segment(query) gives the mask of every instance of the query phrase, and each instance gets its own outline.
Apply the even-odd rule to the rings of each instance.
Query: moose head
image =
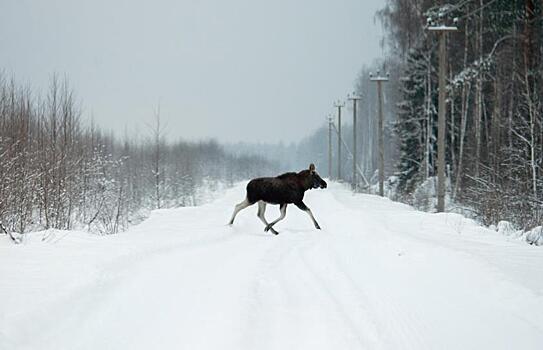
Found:
[[[315,170],[315,166],[312,162],[309,166],[309,174],[311,181],[312,186],[311,187],[312,189],[323,188],[327,188],[327,184],[319,175]]]

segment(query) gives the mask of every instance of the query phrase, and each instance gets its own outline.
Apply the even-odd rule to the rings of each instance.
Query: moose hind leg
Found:
[[[287,204],[281,204],[280,207],[280,217],[272,222],[266,226],[265,231],[272,230],[273,233],[273,226],[278,222],[284,219],[286,215],[286,212]]]
[[[244,201],[236,205],[234,210],[233,214],[229,223],[229,225],[232,225],[236,216],[239,212],[240,211],[248,207],[254,203],[250,203],[248,199],[246,198]]]
[[[299,202],[294,204],[303,211],[305,211],[310,217],[316,229],[321,229],[319,225],[313,215],[311,211],[302,201]]]
[[[266,228],[269,226],[265,218],[265,215],[266,203],[262,201],[259,201],[258,204],[258,210],[257,215],[260,220],[266,225]],[[279,233],[271,227],[271,232],[276,235]],[[264,230],[267,231],[266,229]]]

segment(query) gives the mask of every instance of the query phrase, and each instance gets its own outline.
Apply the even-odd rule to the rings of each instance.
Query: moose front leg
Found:
[[[294,203],[297,207],[303,211],[305,211],[310,217],[316,229],[321,229],[319,225],[313,215],[311,211],[303,202],[304,201],[299,201],[301,202]]]

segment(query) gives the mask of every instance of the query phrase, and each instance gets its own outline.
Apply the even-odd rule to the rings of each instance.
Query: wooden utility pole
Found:
[[[382,87],[382,83],[389,81],[389,75],[387,72],[386,76],[381,76],[379,71],[377,71],[377,75],[375,78],[370,72],[370,80],[377,83],[378,93],[378,112],[379,116],[378,125],[378,133],[379,155],[379,195],[383,197],[384,195],[384,123],[383,106]]]
[[[332,134],[333,118],[330,114],[328,117],[328,175],[329,179],[332,179]]]
[[[446,109],[446,83],[445,79],[446,71],[447,54],[446,47],[446,34],[451,31],[457,31],[456,27],[442,26],[432,26],[428,28],[428,30],[438,32],[439,36],[439,90],[438,117],[438,140],[437,144],[438,148],[437,157],[437,171],[438,189],[437,197],[438,201],[437,206],[437,212],[444,212],[445,208],[445,140],[446,122],[445,117]]]
[[[357,102],[362,98],[353,92],[348,98],[348,99],[353,101],[353,167],[352,184],[352,188],[355,192],[357,188]]]
[[[338,181],[341,181],[341,167],[342,163],[341,152],[341,141],[342,143],[341,134],[341,111],[342,107],[344,107],[345,103],[338,100],[334,104],[334,106],[338,108],[338,125],[337,129],[338,133],[338,157],[337,161],[338,165],[337,178]]]

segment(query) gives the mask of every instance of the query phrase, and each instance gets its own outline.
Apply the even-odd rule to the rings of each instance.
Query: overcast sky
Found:
[[[162,119],[168,124],[168,137],[191,139],[215,138],[221,141],[293,141],[310,133],[322,124],[334,100],[351,92],[360,67],[383,54],[379,44],[381,33],[380,25],[374,20],[375,11],[383,6],[385,0],[177,0],[131,1],[101,0],[86,1],[64,0],[1,0],[0,5],[0,67],[21,82],[43,92],[52,73],[66,75],[82,103],[85,117],[93,116],[97,123],[107,129],[144,133],[156,107],[160,104]]]

